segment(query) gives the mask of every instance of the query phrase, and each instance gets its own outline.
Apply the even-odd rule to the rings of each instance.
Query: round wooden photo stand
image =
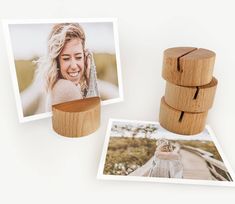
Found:
[[[212,79],[213,70],[214,66],[215,58],[215,53],[209,50],[200,48],[199,49],[192,47],[177,47],[173,48],[170,48],[164,51],[163,65],[163,69],[162,74],[163,78],[171,83],[183,86],[200,86],[208,84]]]
[[[170,131],[174,133],[185,135],[192,135],[197,134],[203,131],[205,127],[206,119],[207,115],[207,111],[205,112],[197,113],[193,113],[181,111],[175,109],[166,104],[166,103],[163,96],[161,100],[159,119],[161,126]]]
[[[166,83],[165,96],[165,100],[168,105],[175,109],[188,112],[203,112],[207,111],[212,107],[216,90],[217,84],[218,83],[217,79],[213,77],[212,81],[209,84],[201,86],[193,87],[188,87],[176,85],[169,82]]]
[[[100,125],[100,98],[98,97],[91,97],[93,98],[89,98],[78,100],[72,101],[54,105],[52,107],[52,114],[53,112],[52,121],[53,129],[59,134],[63,136],[70,137],[79,137],[88,135],[92,133],[98,129]]]

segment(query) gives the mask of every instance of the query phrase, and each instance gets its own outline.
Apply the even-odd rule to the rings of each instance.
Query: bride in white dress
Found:
[[[165,139],[159,139],[157,142],[157,147],[154,156],[152,166],[149,173],[149,177],[155,177],[174,178],[183,178],[183,168],[181,160],[181,158],[178,152],[178,148],[173,149],[173,146],[170,141],[169,141]]]

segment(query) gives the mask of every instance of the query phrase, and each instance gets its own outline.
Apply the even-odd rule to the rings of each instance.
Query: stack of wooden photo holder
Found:
[[[176,47],[174,48],[170,48],[164,51],[162,76],[166,81],[165,96],[161,100],[160,112],[159,119],[161,126],[170,131],[178,134],[189,135],[197,134],[204,130],[208,111],[212,106],[217,85],[217,79],[213,75],[213,71],[215,59],[215,53],[212,51],[204,49],[199,49],[192,47]]]
[[[99,128],[100,124],[100,98],[98,97],[93,97],[84,99],[57,104],[52,106],[52,124],[54,131],[63,136],[70,137],[79,137],[88,135],[92,133]]]

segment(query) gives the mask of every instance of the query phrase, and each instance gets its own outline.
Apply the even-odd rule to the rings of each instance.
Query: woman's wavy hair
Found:
[[[36,61],[37,65],[37,77],[41,78],[42,79],[46,79],[45,82],[45,87],[47,92],[51,91],[53,87],[57,81],[60,75],[59,68],[58,57],[60,53],[65,45],[65,43],[69,41],[74,38],[79,38],[82,43],[84,51],[85,49],[85,33],[81,26],[77,23],[61,23],[53,26],[53,27],[48,39],[48,52],[46,56],[41,57]]]

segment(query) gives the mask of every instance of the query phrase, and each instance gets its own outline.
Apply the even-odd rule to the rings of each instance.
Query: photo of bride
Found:
[[[159,123],[153,122],[137,121],[119,120],[111,119],[108,128],[104,147],[99,169],[98,178],[105,179],[112,179],[144,181],[156,181],[173,182],[218,185],[232,185],[234,179],[232,170],[224,157],[212,132],[208,126],[201,134],[188,136],[176,134],[170,132],[161,127]]]

